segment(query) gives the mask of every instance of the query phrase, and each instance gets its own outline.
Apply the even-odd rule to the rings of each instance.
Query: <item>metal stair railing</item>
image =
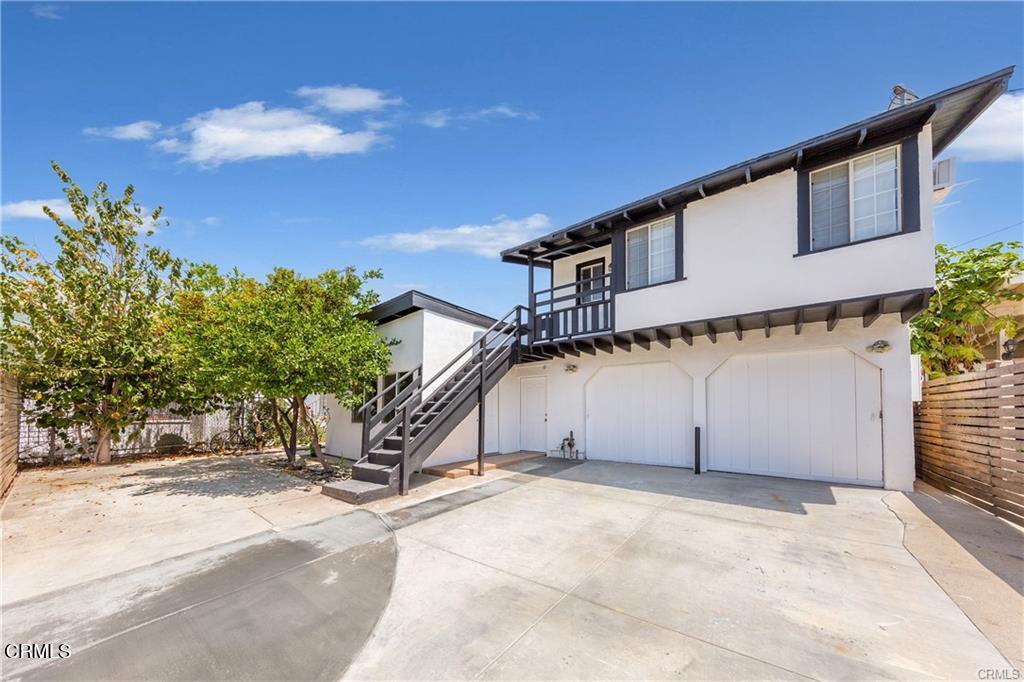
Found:
[[[422,365],[400,375],[391,383],[385,386],[356,411],[362,418],[361,452],[359,462],[366,461],[369,451],[380,444],[390,431],[397,427],[400,407],[422,386]],[[388,403],[377,409],[377,402],[390,391],[394,391],[395,395]],[[393,417],[381,428],[376,433],[372,433],[374,427],[378,425],[390,413]],[[408,381],[408,385],[402,388],[402,383]]]
[[[457,398],[477,373],[480,382],[478,389],[482,395],[485,389],[487,368],[491,361],[505,352],[514,352],[522,342],[524,306],[517,305],[496,322],[458,354],[428,380],[422,383],[414,393],[405,399],[398,409],[401,413],[402,441],[399,469],[399,494],[407,494],[410,471],[409,463],[411,430],[422,426],[424,434],[429,425],[424,424],[431,411],[424,411],[414,422],[412,412],[423,404],[423,398],[429,386],[436,383],[461,361],[461,367],[470,369],[450,387],[441,385],[442,395],[430,395],[439,404],[450,396]],[[443,410],[434,417],[431,424],[438,425],[443,421]]]

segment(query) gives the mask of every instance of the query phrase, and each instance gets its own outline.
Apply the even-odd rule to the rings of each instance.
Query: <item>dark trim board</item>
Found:
[[[738,315],[668,324],[644,328],[602,333],[576,338],[569,342],[557,340],[535,344],[535,352],[550,355],[548,348],[563,348],[567,342],[578,348],[583,345],[610,353],[616,350],[630,352],[635,345],[648,351],[654,341],[669,348],[672,340],[679,339],[692,346],[694,337],[705,336],[714,344],[720,334],[733,334],[740,340],[746,338],[744,332],[759,330],[767,339],[771,334],[771,330],[786,327],[793,327],[796,334],[800,334],[806,324],[821,322],[826,323],[828,331],[832,331],[841,319],[861,319],[864,327],[870,326],[880,315],[898,313],[904,324],[928,307],[933,289],[915,289],[910,290],[752,312]]]
[[[384,324],[421,310],[426,310],[467,323],[487,328],[496,323],[495,319],[477,312],[415,290],[411,290],[375,306],[361,317],[375,322],[379,325]]]

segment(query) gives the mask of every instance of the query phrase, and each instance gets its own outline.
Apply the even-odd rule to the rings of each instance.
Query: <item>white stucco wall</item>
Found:
[[[899,315],[882,315],[871,327],[864,329],[860,319],[842,319],[831,333],[827,331],[825,323],[806,324],[799,336],[790,328],[773,329],[771,337],[766,339],[761,332],[747,332],[739,342],[733,334],[720,334],[715,345],[703,337],[695,338],[692,348],[679,340],[674,340],[670,350],[654,344],[648,352],[634,346],[633,352],[616,351],[611,355],[605,353],[519,366],[500,385],[500,445],[503,452],[519,450],[519,377],[531,375],[547,376],[547,448],[553,450],[572,429],[581,449],[586,449],[585,384],[599,368],[615,364],[672,362],[693,378],[693,424],[702,428],[702,452],[707,453],[707,377],[732,355],[832,348],[845,348],[881,370],[883,423],[882,438],[884,481],[886,489],[911,490],[915,475],[914,464],[909,339],[908,327],[900,323]],[[887,353],[867,353],[866,347],[881,338],[893,346]],[[575,364],[579,369],[574,373],[565,372],[566,364]]]
[[[615,325],[618,332],[676,322],[685,322],[898,291],[932,287],[934,282],[932,198],[931,193],[931,132],[928,126],[919,135],[919,153],[921,230],[876,241],[795,257],[797,250],[797,172],[788,170],[695,202],[684,210],[684,280],[619,294],[615,298]]]
[[[486,328],[451,318],[429,311],[423,311],[422,356],[424,382],[429,380],[462,351]],[[445,379],[457,370],[464,360],[461,360],[444,372],[437,381],[425,388],[428,395],[442,385]]]

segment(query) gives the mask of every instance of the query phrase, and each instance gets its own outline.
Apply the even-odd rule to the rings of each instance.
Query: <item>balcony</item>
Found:
[[[613,331],[614,311],[610,272],[592,278],[578,280],[532,293],[530,299],[531,340],[534,344],[568,340],[585,336]]]

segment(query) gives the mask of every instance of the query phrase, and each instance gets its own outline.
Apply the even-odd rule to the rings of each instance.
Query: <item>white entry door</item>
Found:
[[[520,428],[521,432],[520,445],[521,450],[547,453],[547,444],[546,377],[520,377]]]
[[[799,352],[741,355],[730,358],[708,378],[708,467],[716,470],[882,486],[881,371],[843,347]]]
[[[691,467],[693,462],[693,386],[691,377],[674,364],[665,362],[603,367],[586,384],[586,434],[585,451],[588,459],[595,459],[683,467]]]

